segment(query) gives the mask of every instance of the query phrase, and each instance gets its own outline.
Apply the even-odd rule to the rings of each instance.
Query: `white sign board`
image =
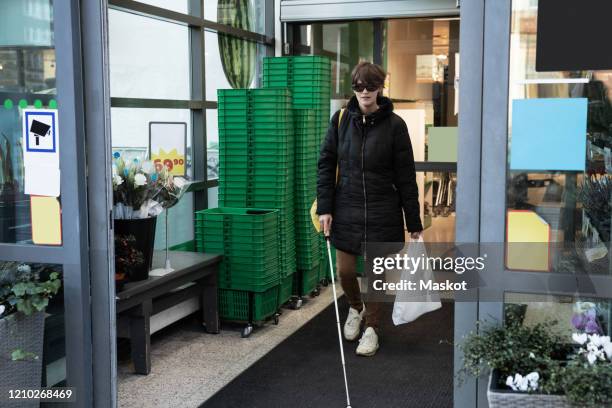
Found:
[[[186,176],[186,152],[187,124],[184,122],[149,122],[149,140],[150,158],[156,165],[161,164],[169,168],[171,174],[177,176]]]
[[[23,109],[23,116],[22,141],[24,161],[25,194],[32,195],[52,196],[56,197],[60,195],[60,187],[59,154],[60,148],[58,114],[58,110],[48,109]]]

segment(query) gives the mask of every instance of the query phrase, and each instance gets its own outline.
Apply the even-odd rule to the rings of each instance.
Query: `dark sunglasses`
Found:
[[[352,89],[356,92],[362,92],[366,89],[370,92],[378,91],[377,90],[381,87],[377,85],[367,84],[354,84],[356,83],[352,84]]]

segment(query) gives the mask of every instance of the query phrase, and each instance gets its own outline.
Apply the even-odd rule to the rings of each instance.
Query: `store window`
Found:
[[[52,6],[50,1],[30,1],[24,2],[12,0],[0,3],[0,47],[0,243],[32,244],[31,212],[29,196],[25,194],[24,169],[22,146],[22,130],[23,108],[57,108],[57,103],[55,83],[56,73]]]
[[[33,196],[25,193],[24,166],[22,135],[24,109],[57,109],[56,70],[53,6],[51,0],[5,0],[0,3],[0,98],[0,244],[33,244],[32,229],[32,210],[36,213],[41,201],[35,206],[30,201]],[[26,388],[65,386],[66,373],[65,320],[63,296],[63,265],[28,263],[1,258],[0,266],[0,331],[2,354],[2,370],[12,370],[13,378]],[[43,314],[35,313],[33,299],[40,308],[43,298],[36,299],[28,294],[19,295],[19,288],[39,289],[52,279],[54,288]],[[54,201],[54,197],[39,197],[47,203]],[[17,311],[23,318],[20,324],[16,322]],[[8,248],[1,253],[7,257],[12,255]],[[27,378],[31,373],[37,373],[37,377]],[[58,204],[61,209],[61,196]]]
[[[217,110],[208,109],[206,112],[206,121],[207,143],[207,164],[208,180],[219,179],[219,143],[218,120]]]
[[[109,12],[109,36],[111,97],[166,99],[190,100],[190,84],[189,29],[185,26],[112,9]]]
[[[235,27],[248,31],[265,34],[265,16],[266,10],[265,6],[266,0],[206,0],[204,3],[204,19]]]
[[[261,69],[265,52],[265,47],[254,42],[221,33],[205,31],[205,50],[206,100],[211,101],[217,101],[217,89],[240,88],[255,88],[261,81]]]
[[[113,153],[118,153],[126,160],[146,160],[149,156],[149,147],[151,132],[151,124],[160,123],[185,124],[187,135],[191,135],[191,112],[186,109],[154,109],[132,108],[111,108],[111,115],[112,119],[111,125]],[[167,212],[162,213],[156,223],[155,244],[155,249],[164,249],[166,244],[165,224],[165,215],[169,213],[168,228],[168,247],[176,246],[193,239],[193,193],[188,193],[180,199],[178,204]],[[185,174],[188,179],[193,179],[193,156],[191,138],[187,136],[185,153]]]
[[[612,190],[612,107],[609,90],[612,85],[612,71],[540,71],[536,68],[538,32],[538,3],[531,0],[514,0],[512,6],[512,19],[510,55],[508,163],[506,231],[506,265],[507,269],[567,273],[582,271],[594,274],[608,274],[610,270],[610,202]]]

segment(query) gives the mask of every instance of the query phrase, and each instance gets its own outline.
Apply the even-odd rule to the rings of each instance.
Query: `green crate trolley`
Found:
[[[219,111],[219,157],[220,161],[219,188],[219,205],[227,207],[254,207],[275,208],[279,210],[280,218],[280,230],[278,234],[281,264],[281,282],[278,295],[278,304],[282,305],[291,299],[291,279],[296,269],[295,251],[294,200],[294,148],[293,115],[291,93],[287,88],[267,88],[265,89],[234,89],[218,91]]]
[[[264,87],[286,87],[292,91],[292,105],[294,109],[294,128],[296,136],[295,165],[295,205],[296,253],[297,275],[294,280],[294,292],[297,297],[297,305],[301,304],[302,297],[308,293],[312,296],[319,295],[321,284],[326,286],[329,282],[328,278],[320,276],[325,264],[326,249],[320,246],[318,234],[313,229],[309,214],[310,208],[316,196],[316,172],[319,148],[327,130],[330,115],[331,63],[327,57],[317,56],[292,56],[290,57],[264,57],[263,78]]]
[[[222,320],[246,323],[241,332],[243,338],[250,336],[255,325],[273,318],[275,324],[279,323],[278,298],[281,284],[278,241],[279,223],[279,211],[275,209],[249,208],[229,208],[221,207],[196,211],[196,250],[200,252],[218,253],[223,255],[218,277],[219,287],[219,313]]]

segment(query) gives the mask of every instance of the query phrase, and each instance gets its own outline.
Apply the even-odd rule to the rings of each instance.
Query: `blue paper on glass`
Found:
[[[584,171],[586,158],[587,98],[544,98],[542,99],[526,99],[513,101],[512,121],[512,129],[510,166],[511,170],[557,171]]]

